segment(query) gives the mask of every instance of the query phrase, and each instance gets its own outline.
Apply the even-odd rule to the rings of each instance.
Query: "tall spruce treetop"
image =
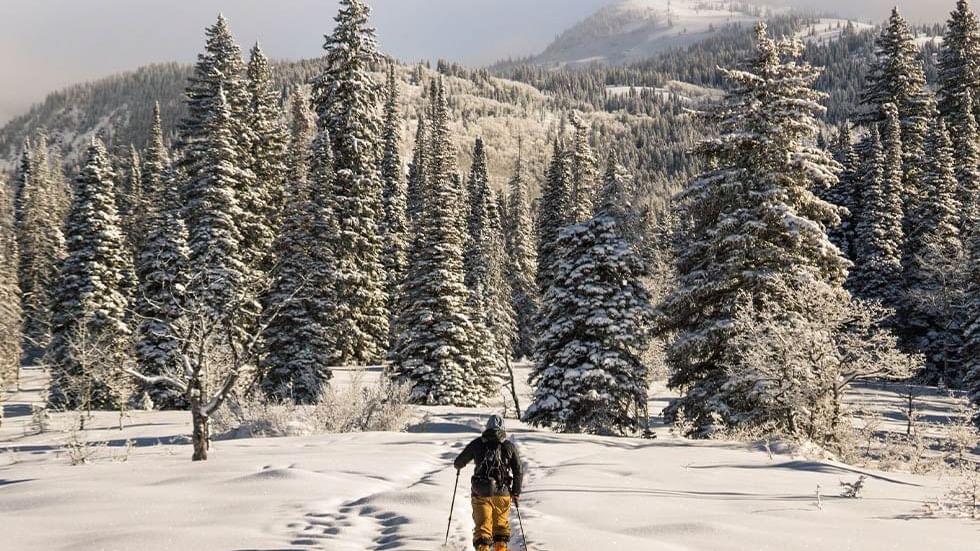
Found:
[[[426,181],[428,172],[427,159],[428,152],[427,123],[424,113],[419,113],[418,121],[411,163],[409,167],[406,207],[406,213],[409,227],[415,232],[417,228],[424,201],[424,192],[426,188]]]
[[[121,397],[113,387],[113,378],[92,373],[94,358],[107,359],[112,369],[118,369],[126,350],[126,338],[131,332],[126,322],[127,299],[121,289],[130,264],[120,220],[116,207],[114,174],[104,145],[95,139],[87,151],[85,164],[75,181],[75,194],[66,229],[68,255],[63,263],[60,276],[58,298],[54,316],[52,341],[49,350],[53,371],[49,402],[57,406],[76,407],[83,404],[95,407],[118,407]],[[92,378],[91,386],[71,380],[79,376]],[[86,387],[92,392],[85,397]]]
[[[248,188],[239,193],[239,202],[248,219],[242,221],[242,236],[244,240],[246,261],[252,268],[267,273],[273,262],[272,245],[279,228],[285,192],[287,147],[289,138],[282,121],[282,115],[278,99],[279,95],[275,86],[269,61],[257,43],[250,52],[250,59],[246,70],[249,105],[247,119],[253,134],[250,155],[250,167],[255,179]]]
[[[244,178],[233,136],[234,127],[231,111],[221,88],[203,125],[204,139],[201,144],[202,161],[200,174],[185,186],[183,199],[188,236],[190,274],[192,281],[190,288],[191,300],[215,320],[226,319],[226,309],[245,299],[244,289],[248,272],[240,246],[242,239],[237,222],[243,216],[236,195],[237,184]]]
[[[538,238],[537,251],[538,265],[536,279],[540,292],[544,293],[552,278],[551,272],[554,268],[555,246],[560,229],[572,223],[571,204],[571,169],[568,156],[556,138],[553,147],[553,153],[542,191],[537,221],[537,234]]]
[[[875,45],[875,59],[870,67],[860,99],[863,109],[854,122],[861,124],[883,123],[887,118],[882,106],[890,103],[896,106],[903,124],[903,141],[907,142],[913,137],[920,146],[924,135],[924,121],[928,120],[929,113],[928,96],[925,90],[926,81],[923,67],[911,28],[906,20],[902,17],[897,8],[894,8]]]
[[[859,178],[858,174],[861,162],[854,146],[850,122],[846,120],[840,124],[834,153],[835,158],[842,167],[838,185],[829,189],[826,197],[831,203],[846,208],[848,213],[842,220],[841,225],[830,228],[829,234],[835,243],[848,258],[854,258],[856,248],[855,235],[857,222],[860,218],[861,204]]]
[[[333,209],[338,228],[333,245],[336,261],[334,288],[337,304],[333,331],[338,337],[338,354],[340,362],[365,365],[374,364],[383,359],[388,346],[389,318],[385,287],[386,277],[382,260],[383,188],[380,172],[382,129],[379,88],[370,75],[371,66],[380,61],[373,29],[368,26],[369,8],[360,0],[341,0],[334,33],[326,38],[325,48],[327,52],[325,72],[314,82],[313,99],[318,118],[318,128],[329,130],[334,158]]]
[[[589,143],[589,133],[590,127],[580,115],[574,112],[571,120],[575,130],[573,146],[570,150],[571,186],[570,207],[571,222],[582,222],[592,217],[595,199],[599,189],[599,173],[598,162]]]
[[[514,312],[511,300],[510,283],[505,276],[505,263],[508,256],[504,246],[502,228],[496,199],[491,191],[487,169],[487,160],[483,140],[478,138],[474,146],[473,161],[468,182],[469,186],[469,210],[468,223],[469,237],[465,253],[466,285],[473,294],[476,313],[492,337],[494,346],[490,352],[494,361],[500,365],[510,356],[514,342],[515,330]]]
[[[170,163],[169,154],[163,136],[160,107],[159,102],[155,102],[153,111],[150,137],[146,145],[143,155],[143,172],[145,181],[144,190],[148,196],[152,196],[158,192],[164,172]]]
[[[916,248],[920,253],[917,257],[920,263],[918,274],[925,275],[939,267],[940,259],[945,259],[946,264],[962,261],[963,246],[960,236],[960,226],[961,206],[958,199],[957,184],[955,176],[952,144],[945,122],[941,117],[937,117],[932,124],[926,150],[928,155],[928,170],[925,175],[925,186],[929,193],[919,217],[921,224],[910,238],[918,244]]]
[[[881,126],[882,133],[877,125],[873,127],[870,136],[871,153],[868,160],[869,166],[863,185],[863,205],[862,216],[857,229],[859,247],[857,269],[854,275],[856,291],[861,297],[880,300],[888,306],[895,307],[899,306],[902,281],[902,249],[905,235],[902,224],[903,214],[901,195],[901,156],[902,146],[897,111],[893,104],[886,104],[887,123]]]
[[[408,192],[399,151],[401,143],[401,127],[402,121],[397,80],[394,65],[389,65],[386,86],[386,99],[384,115],[383,152],[381,163],[381,175],[384,187],[383,197],[385,217],[383,227],[385,242],[383,257],[386,271],[389,305],[393,307],[393,301],[405,272],[407,261],[408,235],[407,204]]]
[[[896,107],[901,124],[902,160],[902,195],[903,206],[907,215],[913,214],[924,192],[919,188],[923,163],[923,146],[932,109],[922,62],[909,25],[895,7],[876,44],[876,57],[869,70],[860,100],[862,108],[855,119],[858,124],[886,124],[888,115],[884,107],[890,103]],[[907,232],[915,222],[909,218],[903,221],[903,227]]]
[[[205,51],[198,55],[198,60],[185,92],[187,116],[180,122],[178,148],[183,154],[181,158],[181,168],[191,176],[198,170],[195,166],[199,159],[195,142],[203,139],[205,122],[208,118],[219,89],[225,95],[234,128],[232,135],[239,154],[243,156],[249,153],[252,134],[245,115],[248,111],[249,95],[244,78],[245,64],[239,47],[235,42],[225,17],[220,14],[215,24],[205,30],[206,38]]]
[[[980,131],[973,111],[969,106],[975,101],[969,90],[963,90],[961,99],[958,103],[960,111],[947,117],[953,143],[956,175],[958,182],[958,197],[963,211],[961,219],[961,231],[964,236],[971,230],[980,213]]]
[[[812,89],[819,72],[808,64],[797,61],[802,47],[797,41],[776,43],[769,38],[764,23],[756,26],[756,51],[743,70],[721,70],[733,88],[706,115],[717,123],[722,136],[702,142],[698,151],[716,167],[695,179],[679,197],[681,212],[687,219],[686,247],[678,253],[679,286],[661,304],[658,331],[676,335],[666,354],[672,373],[668,384],[684,393],[665,410],[669,419],[683,417],[692,422],[696,433],[708,430],[713,426],[738,424],[751,403],[746,403],[746,389],[735,384],[731,374],[741,369],[743,352],[734,344],[733,321],[740,304],[748,300],[764,311],[807,316],[806,312],[792,312],[781,289],[824,288],[841,303],[848,297],[842,286],[849,264],[828,240],[825,228],[839,222],[838,208],[814,196],[812,187],[836,185],[838,165],[827,153],[812,146],[825,95]]]
[[[0,388],[9,389],[13,388],[18,380],[21,356],[21,347],[22,325],[20,292],[17,279],[18,256],[13,196],[6,181],[0,179]]]
[[[508,263],[507,272],[509,276],[513,306],[515,311],[517,336],[514,342],[514,356],[518,358],[529,357],[533,352],[538,314],[539,290],[534,282],[538,271],[538,260],[534,240],[534,231],[529,190],[524,176],[523,159],[519,156],[509,187],[508,204],[510,231],[508,238]]]
[[[465,284],[464,250],[466,230],[460,210],[459,191],[454,183],[454,150],[449,136],[447,99],[440,83],[433,86],[429,150],[430,171],[427,175],[425,200],[413,241],[396,323],[397,330],[391,353],[393,378],[411,384],[413,400],[425,403],[469,406],[483,404],[496,392],[494,366],[485,361],[485,342],[480,342],[485,330],[467,314],[471,306],[471,295]]]
[[[966,99],[965,92],[970,93],[974,99],[980,92],[980,23],[970,8],[968,0],[958,0],[947,24],[947,30],[943,40],[938,62],[939,100],[939,109],[944,116],[951,117],[950,123],[964,111],[962,102]],[[970,110],[976,114],[976,106],[969,105]]]

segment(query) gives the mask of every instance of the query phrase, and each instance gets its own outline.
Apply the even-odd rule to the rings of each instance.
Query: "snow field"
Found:
[[[4,425],[0,432],[0,525],[4,534],[4,549],[88,550],[336,550],[440,550],[443,542],[455,474],[450,461],[480,429],[490,409],[419,408],[419,419],[405,433],[371,433],[215,441],[209,462],[190,463],[188,413],[134,411],[120,432],[117,413],[98,412],[83,437],[90,442],[107,442],[90,465],[70,466],[64,446],[70,435],[60,430],[71,420],[69,414],[53,414],[51,432],[28,436],[31,403],[39,402],[44,376],[25,370],[22,391],[8,395]],[[657,439],[647,440],[552,434],[507,421],[528,470],[521,506],[530,550],[561,551],[568,549],[702,551],[968,549],[975,537],[977,524],[960,520],[920,519],[923,502],[937,498],[951,481],[933,476],[883,473],[760,450],[739,443],[690,441],[671,436],[665,427],[656,425]],[[471,467],[462,475],[450,532],[450,551],[468,550],[471,526],[467,489]],[[869,387],[860,391],[862,402],[889,408],[900,403],[900,395]],[[853,482],[862,472],[869,476],[864,499],[839,499],[840,481]],[[923,400],[926,415],[942,415],[950,405],[935,396]],[[658,412],[668,396],[658,384],[652,392],[651,412]],[[521,549],[516,517],[512,549]],[[340,372],[335,382],[340,385],[351,374]],[[816,504],[819,486],[822,509]]]

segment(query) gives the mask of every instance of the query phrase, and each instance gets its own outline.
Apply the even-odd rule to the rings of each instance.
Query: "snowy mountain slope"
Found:
[[[796,37],[806,42],[810,42],[825,43],[840,39],[849,24],[854,33],[874,29],[873,25],[852,20],[831,18],[822,18],[796,33]]]
[[[733,24],[744,24],[757,21],[766,11],[749,3],[696,0],[624,0],[616,4],[606,7],[562,34],[542,53],[531,60],[534,64],[557,65],[598,63],[619,64],[642,60],[669,49],[686,47],[710,36],[719,28]]]
[[[455,477],[450,461],[478,431],[490,410],[419,408],[425,418],[405,433],[376,433],[217,441],[208,463],[189,462],[187,412],[133,412],[120,432],[116,413],[98,413],[82,439],[110,442],[89,465],[70,466],[64,446],[70,435],[59,431],[29,436],[30,405],[39,401],[45,378],[39,371],[24,371],[23,391],[8,396],[6,421],[0,431],[0,513],[5,549],[190,551],[272,549],[354,551],[377,550],[428,551],[442,549]],[[521,509],[531,551],[579,549],[638,551],[788,551],[822,549],[868,551],[970,548],[976,536],[976,523],[946,519],[919,520],[923,502],[935,499],[952,480],[946,477],[885,473],[753,449],[738,443],[692,441],[676,438],[660,425],[655,441],[555,434],[531,429],[510,420],[512,437],[521,449],[528,473]],[[450,527],[450,551],[469,550],[470,521],[464,474]],[[869,477],[864,500],[838,498],[840,481],[854,481],[862,473]],[[879,408],[898,405],[902,397],[869,390],[864,403]],[[658,387],[652,395],[651,411],[659,411],[665,393]],[[512,549],[520,549],[521,535],[515,521]],[[54,413],[51,425],[62,428],[69,419]],[[335,384],[343,384],[349,374],[339,373]],[[929,407],[949,407],[948,398]]]
[[[51,95],[28,113],[0,128],[0,173],[13,169],[25,138],[38,129],[44,129],[51,142],[64,152],[69,174],[91,136],[98,134],[116,154],[128,155],[130,143],[142,148],[148,135],[153,101],[161,102],[164,131],[168,142],[173,142],[176,123],[184,116],[183,92],[190,69],[176,64],[150,66],[92,83],[81,84]],[[544,176],[552,149],[551,143],[563,119],[567,118],[567,106],[528,84],[485,75],[463,78],[443,75],[450,97],[451,123],[459,156],[459,169],[465,173],[469,168],[471,151],[476,137],[484,138],[488,150],[490,171],[494,186],[499,188],[509,180],[518,156],[518,138],[523,139],[525,172],[534,188]],[[422,88],[439,75],[435,70],[400,65],[398,72],[405,124],[402,129],[402,161],[407,164],[412,150],[417,118],[430,101]],[[322,69],[321,60],[306,60],[275,65],[276,79],[280,86],[288,89],[307,82]],[[609,135],[627,136],[631,127],[642,123],[642,117],[588,110],[582,115],[599,130]],[[681,157],[690,144],[672,143],[670,147]],[[664,171],[664,166],[647,166],[648,171]],[[665,189],[661,196],[666,197],[674,191]],[[383,75],[377,74],[378,83],[383,81]]]

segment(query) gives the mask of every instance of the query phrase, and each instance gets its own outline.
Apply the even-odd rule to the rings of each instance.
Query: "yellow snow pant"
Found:
[[[474,544],[478,551],[489,551],[492,545],[497,544],[496,550],[506,550],[506,543],[510,541],[511,532],[509,522],[509,515],[512,499],[508,496],[496,496],[494,497],[472,497],[473,520],[475,524],[474,535]]]

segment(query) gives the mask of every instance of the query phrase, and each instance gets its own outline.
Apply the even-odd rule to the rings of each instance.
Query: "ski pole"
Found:
[[[444,546],[448,546],[448,539],[451,527],[451,524],[458,487],[458,483],[460,475],[460,470],[457,470],[456,481],[454,487],[452,502],[450,511],[449,518]]]
[[[514,502],[516,509],[519,521],[519,525],[521,533],[522,538],[522,542],[524,549],[524,551],[528,551],[526,533],[524,529],[519,505],[519,501],[515,500]]]

